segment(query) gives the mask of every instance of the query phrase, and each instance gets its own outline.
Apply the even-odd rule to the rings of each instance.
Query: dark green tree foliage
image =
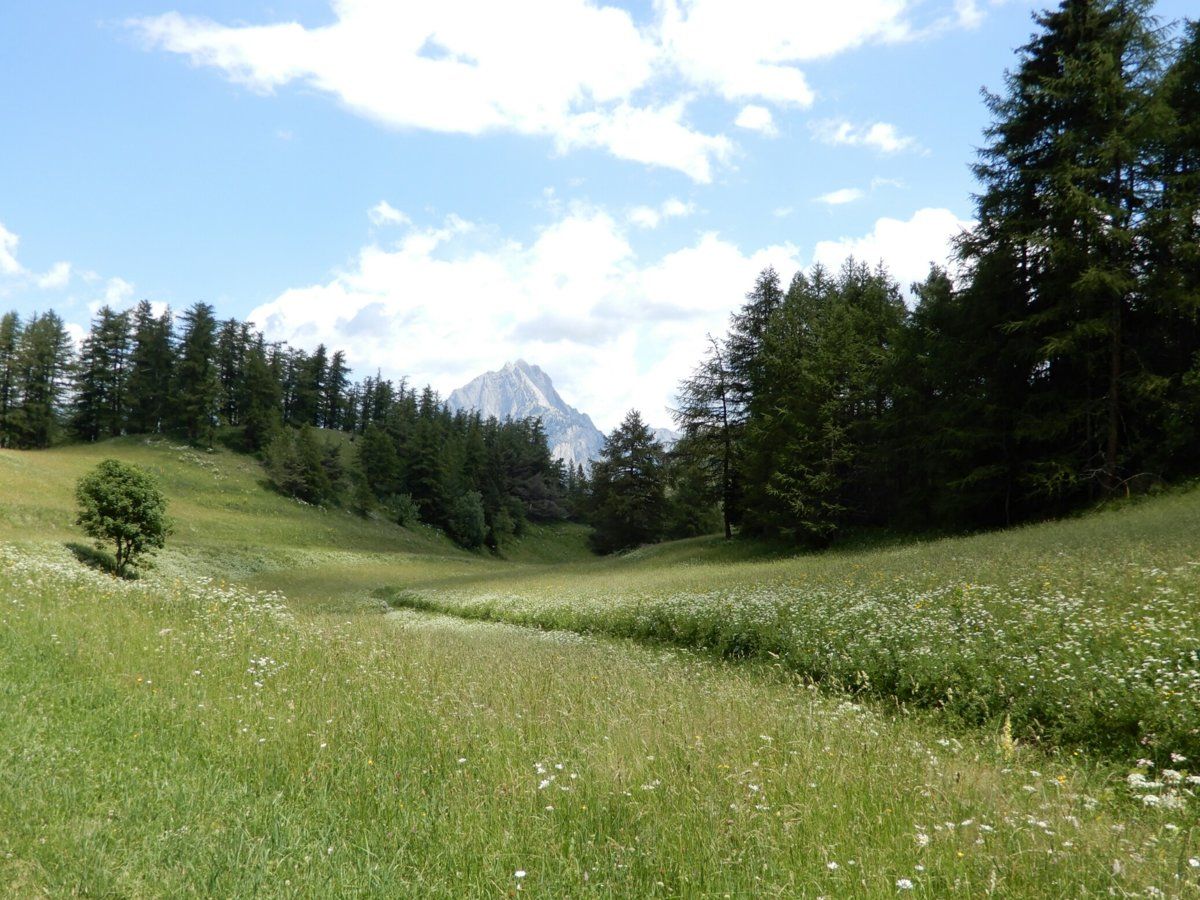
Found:
[[[747,493],[746,526],[753,531],[790,533],[808,542],[823,543],[848,525],[875,524],[886,517],[896,484],[888,477],[893,461],[885,450],[883,429],[894,400],[891,379],[894,352],[906,311],[897,285],[881,270],[873,271],[851,260],[835,278],[818,267],[809,278],[798,278],[764,330],[759,360],[762,382],[750,400],[745,439]]]
[[[1161,188],[1146,216],[1145,300],[1135,312],[1134,329],[1139,338],[1136,352],[1145,369],[1144,383],[1151,401],[1139,407],[1144,424],[1138,449],[1146,469],[1174,478],[1195,473],[1191,461],[1200,445],[1200,194],[1200,22],[1187,23],[1171,63],[1157,87],[1156,123],[1152,145],[1152,164]]]
[[[665,454],[665,495],[666,499],[665,536],[672,539],[687,538],[714,533],[723,527],[722,505],[720,501],[720,492],[715,489],[710,466],[705,465],[703,454],[687,451],[685,437]]]
[[[149,301],[141,301],[133,312],[132,327],[133,331],[128,384],[129,406],[127,427],[131,433],[161,433],[171,417],[171,391],[173,376],[173,329],[172,316],[169,309],[156,317]]]
[[[20,346],[22,328],[19,316],[16,312],[9,312],[0,318],[0,449],[18,445],[18,434],[17,419],[20,406],[20,396],[18,392],[18,350]]]
[[[987,98],[995,119],[975,172],[984,186],[978,205],[979,226],[963,246],[968,262],[992,261],[989,271],[1020,286],[1022,305],[1014,318],[999,324],[1013,340],[1023,344],[1031,367],[1027,402],[1019,412],[1018,430],[1029,445],[1030,454],[1019,475],[1023,492],[1041,503],[1064,502],[1115,490],[1129,461],[1126,410],[1140,383],[1140,359],[1131,352],[1130,316],[1139,297],[1138,236],[1155,189],[1145,151],[1155,123],[1153,92],[1161,52],[1142,0],[1067,0],[1057,9],[1036,17],[1041,31],[1021,50],[1018,68],[1008,75],[1006,94]]]
[[[344,351],[338,350],[331,357],[322,388],[321,423],[323,427],[330,429],[346,429],[345,417],[348,404],[347,392],[349,384],[348,373]]]
[[[193,442],[211,442],[216,422],[220,392],[219,374],[216,357],[217,341],[217,325],[212,306],[196,302],[182,317],[182,333],[178,350],[178,361],[175,367],[172,397],[176,426]]]
[[[377,501],[385,501],[399,493],[402,485],[402,472],[400,458],[395,441],[381,426],[371,425],[359,438],[356,444],[358,465],[371,492]]]
[[[279,430],[282,422],[282,388],[272,370],[266,346],[261,335],[256,335],[247,347],[242,365],[243,377],[239,391],[239,415],[243,431],[242,442],[246,449],[256,451],[263,449]]]
[[[666,522],[666,508],[664,451],[636,410],[631,410],[619,426],[608,436],[600,458],[593,466],[591,484],[591,507],[589,520],[594,529],[590,542],[597,552],[608,553],[658,541],[664,537]]]
[[[166,515],[166,499],[153,477],[143,469],[114,459],[107,459],[81,478],[76,487],[77,514],[76,524],[102,548],[114,546],[116,573],[121,575],[142,556],[164,546],[170,528]]]
[[[726,362],[724,347],[710,335],[708,350],[693,374],[682,382],[678,390],[679,407],[674,413],[676,424],[684,430],[684,437],[674,449],[672,456],[681,468],[689,471],[688,482],[692,489],[702,492],[696,499],[710,508],[715,501],[720,505],[723,529],[727,539],[731,537],[734,511],[737,505],[735,490],[735,447],[739,436],[734,432],[741,420],[741,406],[735,413],[731,385],[732,377]]]
[[[15,438],[11,445],[26,448],[44,448],[49,446],[60,431],[73,355],[73,348],[62,319],[52,311],[31,317],[19,334],[16,354],[15,389],[18,405],[13,415]]]
[[[130,419],[130,396],[129,385],[132,346],[131,321],[129,312],[117,312],[105,305],[97,314],[89,334],[84,340],[75,369],[75,389],[71,427],[74,434],[83,440],[91,441],[123,434]]]
[[[320,505],[331,503],[338,499],[344,472],[339,459],[340,451],[336,444],[322,440],[317,430],[310,426],[279,431],[265,449],[265,464],[269,478],[280,492],[309,504]]]
[[[483,546],[488,531],[481,494],[477,491],[468,491],[456,497],[450,508],[447,526],[448,533],[457,543],[468,549],[476,549]]]
[[[247,373],[246,368],[252,336],[249,325],[230,319],[220,324],[217,337],[215,363],[219,385],[219,419],[222,424],[236,426],[241,424],[245,413]]]

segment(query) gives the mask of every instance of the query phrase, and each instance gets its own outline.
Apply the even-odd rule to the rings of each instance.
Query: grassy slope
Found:
[[[1200,758],[1200,648],[1196,625],[1200,604],[1200,491],[1192,490],[1074,519],[970,537],[779,558],[743,559],[753,548],[720,546],[713,538],[643,549],[624,558],[494,574],[450,573],[419,587],[407,582],[392,595],[395,604],[508,623],[659,640],[731,654],[772,659],[803,675],[906,703],[948,708],[974,723],[1010,717],[1020,734],[1170,763],[1171,753]]]
[[[747,551],[689,542],[610,562],[576,559],[580,535],[535,534],[509,563],[461,553],[436,536],[297,506],[265,492],[244,458],[123,443],[26,455],[0,452],[0,893],[9,895],[492,896],[521,889],[532,896],[894,896],[907,878],[916,896],[1145,896],[1150,887],[1174,896],[1200,896],[1195,808],[1144,807],[1109,765],[1080,755],[1059,761],[981,733],[949,735],[920,714],[898,718],[808,692],[777,668],[715,663],[683,653],[404,614],[379,616],[364,601],[379,584],[454,584],[476,593],[523,587],[532,594],[566,588],[619,601],[637,586],[767,583],[803,561],[719,559]],[[79,566],[66,550],[72,478],[108,452],[159,469],[182,527],[159,567],[138,583],[119,583]],[[290,614],[247,588],[288,584]],[[855,564],[830,558],[808,562],[853,574]]]

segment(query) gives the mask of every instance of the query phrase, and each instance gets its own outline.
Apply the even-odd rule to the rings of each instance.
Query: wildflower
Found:
[[[514,878],[521,879],[526,877],[526,871],[522,869],[517,869],[514,874]]]
[[[913,890],[914,884],[911,879],[905,878],[901,878],[896,881],[896,887],[900,890]]]
[[[830,861],[825,865],[829,871],[835,871],[839,869],[839,864],[835,861]]]

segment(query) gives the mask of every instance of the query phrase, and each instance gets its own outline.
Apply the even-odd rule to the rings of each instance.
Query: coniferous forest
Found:
[[[936,266],[912,291],[912,306],[887,271],[851,259],[836,273],[817,267],[784,283],[774,270],[763,271],[722,339],[716,339],[682,388],[678,420],[687,436],[678,449],[706,473],[709,493],[722,501],[727,526],[821,544],[858,525],[930,530],[990,527],[1063,513],[1084,504],[1200,474],[1200,26],[1189,22],[1172,41],[1141,2],[1067,3],[1036,18],[1039,31],[1021,50],[1002,92],[985,97],[993,118],[975,167],[977,227],[959,237],[951,271]]]
[[[168,309],[157,315],[148,301],[129,311],[101,308],[76,355],[61,319],[51,311],[22,322],[14,312],[0,319],[0,447],[42,448],[59,439],[90,441],[130,434],[172,434],[209,447],[217,438],[237,449],[261,454],[272,483],[282,492],[311,504],[344,504],[364,513],[384,513],[405,525],[420,521],[443,529],[465,547],[493,546],[521,532],[526,522],[564,519],[578,500],[579,474],[552,460],[538,420],[499,422],[464,413],[451,414],[430,388],[418,391],[375,375],[353,383],[342,352],[329,353],[323,345],[309,352],[267,342],[245,322],[216,320],[212,306],[198,302],[177,318]]]
[[[170,432],[209,445],[215,437],[262,456],[275,486],[310,504],[338,503],[442,527],[465,546],[498,546],[530,520],[585,518],[595,526],[594,548],[608,551],[719,528],[824,545],[849,529],[956,530],[1003,525],[1067,512],[1088,503],[1194,477],[1200,470],[1200,28],[1191,22],[1175,33],[1153,20],[1147,2],[1067,3],[1036,18],[1037,27],[999,93],[984,95],[993,119],[977,161],[976,227],[960,235],[949,267],[934,265],[909,297],[883,266],[850,259],[836,272],[817,266],[783,281],[774,269],[763,270],[723,337],[713,338],[695,371],[681,383],[676,417],[685,438],[668,454],[634,412],[613,432],[592,474],[553,461],[538,421],[498,422],[447,410],[433,391],[372,376],[353,383],[342,352],[269,344],[245,322],[218,321],[211,306],[198,302],[177,318],[144,302],[127,312],[102,307],[77,355],[58,314],[0,318],[0,447],[44,447],[63,437],[87,441],[125,434]],[[352,453],[332,433],[352,435]]]

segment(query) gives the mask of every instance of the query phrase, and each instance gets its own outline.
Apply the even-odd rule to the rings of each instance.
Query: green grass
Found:
[[[1064,746],[1100,749],[1128,759],[1147,757],[1169,767],[1172,753],[1200,759],[1200,491],[1192,490],[1064,521],[968,537],[780,558],[748,559],[754,548],[717,548],[713,538],[648,548],[618,559],[478,576],[472,573],[434,577],[426,585],[399,584],[390,596],[393,604],[486,620],[662,641],[732,656],[771,659],[803,677],[890,701],[940,709],[975,725],[1011,721],[1019,736]]]
[[[536,531],[505,560],[463,553],[436,535],[298,506],[263,490],[245,458],[123,443],[23,455],[0,452],[0,896],[484,897],[502,895],[631,897],[967,897],[1200,896],[1200,831],[1193,785],[1132,786],[1129,767],[1084,751],[1048,753],[991,729],[962,729],[944,715],[851,700],[814,689],[784,660],[721,662],[708,653],[402,611],[383,614],[375,592],[383,585],[466,600],[500,592],[538,609],[561,593],[563,604],[617,608],[665,593],[773,589],[800,579],[844,580],[865,592],[898,576],[936,580],[935,559],[975,572],[1003,572],[1002,552],[1034,554],[1033,568],[1056,559],[1078,574],[1118,544],[1103,536],[1127,519],[1146,566],[1184,554],[1188,539],[1153,530],[1160,515],[1187,522],[1190,497],[1063,525],[1061,558],[1036,530],[901,549],[788,559],[703,540],[656,548],[610,562],[583,557],[578,529]],[[156,568],[135,582],[116,580],[79,563],[68,549],[72,478],[109,453],[159,468],[177,519],[189,518]]]

